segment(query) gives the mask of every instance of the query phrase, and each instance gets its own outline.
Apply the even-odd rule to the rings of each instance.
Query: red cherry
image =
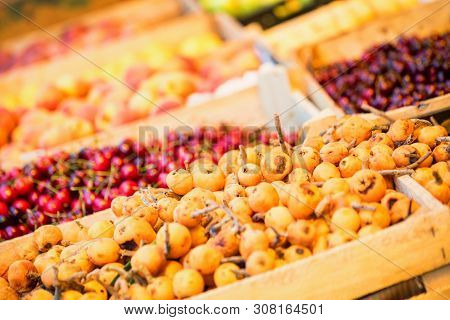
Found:
[[[18,227],[16,226],[8,226],[3,230],[5,230],[6,236],[6,240],[13,239],[22,235],[22,234]]]
[[[9,203],[13,201],[15,197],[15,195],[12,188],[11,187],[6,185],[2,185],[0,188],[0,200],[5,201],[3,202]]]
[[[161,172],[158,177],[158,181],[157,182],[159,187],[162,188],[166,188],[167,186],[166,182],[166,178],[168,174],[169,173],[163,172]]]
[[[44,208],[45,208],[45,212],[52,214],[57,214],[57,213],[62,211],[63,207],[61,201],[55,198],[56,199],[50,199],[46,204]]]
[[[111,166],[110,160],[101,153],[96,153],[94,157],[93,164],[93,169],[96,171],[108,171],[110,168],[110,164]]]
[[[13,202],[12,207],[15,209],[20,213],[23,214],[27,212],[27,210],[31,208],[31,206],[29,202],[23,199],[17,199]]]
[[[139,173],[137,167],[133,164],[129,163],[122,166],[120,170],[120,175],[122,179],[129,180],[134,180],[138,178],[139,177]]]
[[[16,179],[14,183],[14,188],[16,192],[20,195],[25,195],[29,193],[32,189],[33,185],[31,178],[27,177],[21,177],[17,179]]]
[[[119,156],[114,156],[113,158],[112,156],[111,162],[111,166],[114,166],[116,169],[122,167],[122,166],[124,163],[124,159]]]
[[[96,212],[108,209],[110,207],[110,203],[109,201],[104,199],[105,198],[98,197],[94,199],[93,204],[93,211]]]
[[[51,196],[47,194],[43,194],[39,196],[38,201],[38,206],[40,209],[44,209],[49,201],[51,200]]]
[[[172,171],[177,169],[178,168],[177,164],[173,161],[172,161],[168,163],[167,164],[165,168],[165,172],[170,173]]]
[[[147,182],[152,184],[157,182],[158,180],[159,171],[154,167],[147,169],[147,171],[145,173],[145,178]]]
[[[4,202],[0,202],[0,217],[7,217],[8,215],[8,207]]]
[[[67,189],[62,189],[56,193],[56,199],[60,201],[63,205],[68,204],[69,204],[71,200],[70,191]]]
[[[28,199],[28,201],[33,204],[37,204],[38,202],[39,197],[39,193],[37,191],[33,191],[29,194]]]
[[[0,229],[0,242],[3,241],[7,240],[7,235],[5,231],[6,230]]]
[[[27,216],[27,223],[28,227],[32,230],[34,230],[40,227],[40,226],[48,224],[50,220],[48,216],[43,213],[39,211],[37,211],[32,213]]]
[[[127,180],[123,182],[122,182],[119,188],[119,190],[120,194],[126,196],[130,196],[134,194],[134,192],[138,190],[138,186],[136,182],[131,180]]]
[[[21,233],[23,235],[27,234],[31,232],[27,225],[25,224],[19,224],[17,227]]]

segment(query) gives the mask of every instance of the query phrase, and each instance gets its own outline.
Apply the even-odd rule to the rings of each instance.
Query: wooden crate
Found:
[[[34,26],[33,31],[4,40],[0,42],[0,48],[14,51],[22,49],[34,42],[43,40],[52,41],[57,41],[49,34],[57,35],[67,27],[74,25],[94,25],[100,21],[109,20],[118,20],[126,22],[132,17],[136,28],[135,32],[141,32],[141,30],[150,28],[159,23],[176,17],[182,14],[182,5],[176,0],[131,0],[129,1],[122,1],[97,10],[88,12],[80,15],[78,12],[74,11],[78,15],[74,17],[52,25],[43,25],[38,22],[47,32],[44,32]],[[60,59],[66,55],[54,57],[53,59]],[[112,0],[106,1],[102,1],[111,3],[118,0]],[[20,19],[29,24],[24,18]],[[112,39],[113,42],[120,39]],[[103,42],[97,45],[104,45]]]
[[[322,110],[330,109],[339,116],[344,113],[317,81],[311,73],[311,69],[343,60],[358,58],[366,50],[378,44],[393,41],[400,34],[407,36],[415,35],[422,37],[437,33],[445,32],[450,30],[450,15],[448,9],[448,1],[439,0],[429,4],[423,5],[400,16],[388,19],[380,19],[370,24],[364,28],[330,40],[325,41],[316,45],[298,50],[291,59],[303,76],[303,85],[309,97]],[[415,105],[401,108],[386,112],[392,119],[425,117],[445,111],[450,109],[447,96],[427,100]]]
[[[312,45],[351,31],[356,30],[376,19],[380,17],[386,17],[391,18],[401,15],[417,5],[420,1],[406,3],[403,1],[389,0],[391,1],[367,0],[352,0],[350,1],[334,1],[313,11],[290,20],[264,31],[262,34],[265,40],[276,53],[284,58],[289,57],[292,52],[304,47]]]
[[[448,207],[444,206],[409,176],[396,178],[396,188],[418,202],[423,207],[406,220],[372,235],[317,254],[266,273],[249,278],[227,286],[211,290],[192,298],[197,299],[355,299],[400,282],[444,266],[450,263],[450,212]],[[32,241],[32,234],[12,240],[0,243],[0,275],[4,275],[9,265],[20,258],[18,248],[28,241]],[[59,226],[65,234],[76,222],[88,227],[97,221],[106,219],[114,221],[116,219],[110,209]],[[429,286],[434,289],[438,280],[432,277]],[[428,293],[431,298],[438,294],[430,289]],[[445,282],[446,275],[439,275],[440,282]],[[442,290],[447,290],[443,284]]]
[[[118,55],[133,52],[137,52],[150,43],[161,42],[171,45],[175,45],[184,39],[192,35],[200,34],[208,30],[213,31],[217,30],[213,19],[209,16],[202,14],[192,14],[183,16],[156,25],[151,29],[132,37],[115,41],[91,48],[77,49],[77,52],[72,52],[65,55],[63,59],[57,59],[46,62],[38,63],[22,68],[13,71],[0,76],[0,92],[17,92],[17,88],[25,88],[30,83],[40,84],[49,82],[65,74],[70,74],[73,76],[82,75],[88,71],[97,68],[105,69],[110,64],[115,61]]]

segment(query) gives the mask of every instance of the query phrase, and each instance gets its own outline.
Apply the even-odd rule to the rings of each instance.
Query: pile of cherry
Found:
[[[315,76],[328,93],[346,113],[352,114],[360,111],[360,107],[364,102],[380,110],[386,111],[413,104],[416,102],[450,93],[450,32],[442,34],[420,39],[416,37],[408,37],[400,38],[396,43],[388,43],[369,49],[357,60],[343,61],[315,70]]]
[[[241,144],[247,144],[253,140],[267,143],[274,135],[267,130],[254,131],[233,127],[222,126],[218,128],[206,127],[187,132],[172,131],[166,135],[165,143],[155,139],[144,144],[128,139],[117,145],[98,148],[86,148],[76,153],[59,152],[50,156],[44,156],[22,168],[17,168],[4,172],[0,171],[0,241],[12,239],[31,232],[42,225],[66,222],[109,208],[112,200],[121,195],[130,196],[140,188],[148,186],[166,187],[166,177],[169,172],[190,163],[202,154],[211,154],[215,163],[228,150],[236,148]],[[293,134],[286,138],[294,144],[297,135]]]

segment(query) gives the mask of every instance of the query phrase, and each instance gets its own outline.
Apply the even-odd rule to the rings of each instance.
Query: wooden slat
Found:
[[[425,285],[427,292],[423,294],[418,295],[410,299],[413,300],[450,300],[450,265],[448,265],[438,269],[422,275],[422,279]]]
[[[448,241],[450,233],[450,214],[447,208],[441,211],[434,211],[411,217],[405,221],[373,235],[318,254],[301,261],[293,263],[270,272],[246,279],[231,285],[209,291],[194,298],[197,299],[354,299],[439,267],[450,262],[450,242]]]

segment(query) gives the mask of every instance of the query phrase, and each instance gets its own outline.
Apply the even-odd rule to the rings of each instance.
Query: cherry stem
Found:
[[[416,168],[432,154],[432,151],[430,150],[429,149],[426,153],[415,162],[405,167],[408,169],[414,169]]]
[[[283,152],[288,155],[288,151],[286,146],[285,143],[281,126],[280,116],[277,114],[274,115],[275,119],[274,119],[278,137],[279,143],[281,147]]]
[[[384,176],[398,176],[407,175],[411,175],[415,172],[413,169],[409,169],[405,168],[407,169],[400,169],[388,170],[384,170],[378,171],[378,173]]]
[[[361,105],[361,109],[384,118],[390,122],[394,122],[394,119],[393,119],[387,115],[384,111],[379,110],[371,106],[366,103],[364,103]]]

